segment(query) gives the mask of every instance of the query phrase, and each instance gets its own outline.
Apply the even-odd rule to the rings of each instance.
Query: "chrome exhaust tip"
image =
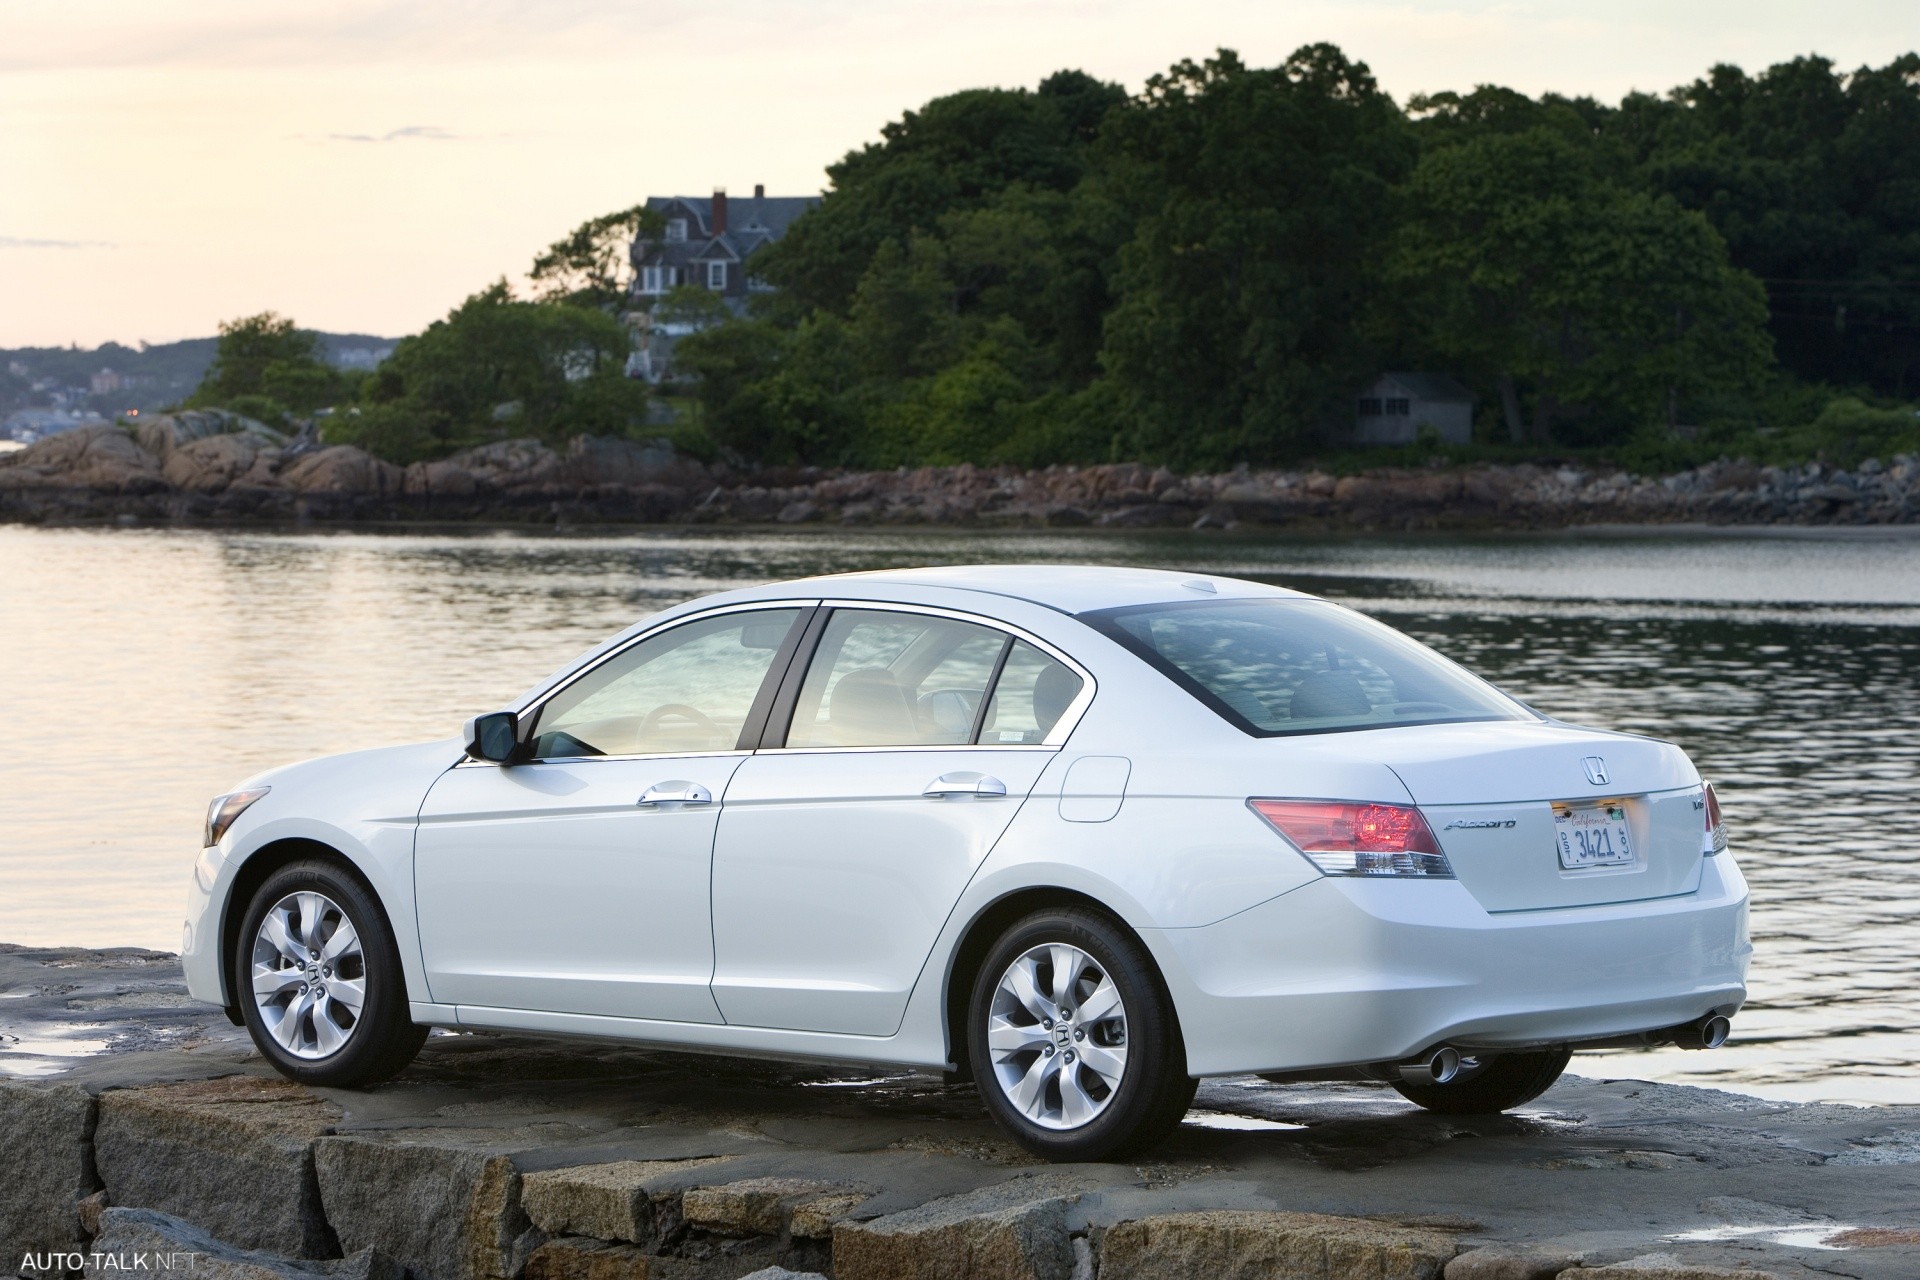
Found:
[[[1443,1046],[1425,1057],[1397,1064],[1396,1070],[1402,1080],[1410,1084],[1421,1085],[1436,1085],[1449,1083],[1459,1072],[1461,1059],[1459,1052],[1451,1047]]]
[[[1681,1025],[1673,1029],[1673,1043],[1681,1049],[1694,1050],[1716,1049],[1723,1046],[1730,1036],[1730,1020],[1725,1016],[1714,1014],[1702,1018],[1695,1022]]]

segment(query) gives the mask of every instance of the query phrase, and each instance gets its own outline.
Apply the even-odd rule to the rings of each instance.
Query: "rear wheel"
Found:
[[[332,862],[315,859],[292,863],[272,873],[252,896],[232,957],[235,988],[249,1034],[264,1057],[283,1075],[306,1084],[351,1087],[378,1083],[398,1073],[417,1053],[428,1031],[412,1023],[397,947],[378,905],[359,881]]]
[[[1195,1083],[1186,1073],[1184,1049],[1170,1002],[1142,945],[1108,917],[1086,909],[1036,912],[1015,924],[995,943],[976,980],[969,1009],[969,1056],[975,1080],[988,1111],[1023,1147],[1047,1158],[1065,1161],[1099,1160],[1143,1149],[1163,1139],[1179,1124],[1194,1096]]]
[[[1457,1075],[1445,1084],[1417,1084],[1396,1080],[1392,1086],[1407,1099],[1430,1111],[1446,1114],[1490,1114],[1505,1111],[1539,1097],[1558,1080],[1570,1060],[1570,1049],[1518,1052],[1464,1059]]]

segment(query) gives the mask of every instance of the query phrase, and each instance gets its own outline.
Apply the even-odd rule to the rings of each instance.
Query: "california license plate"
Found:
[[[1631,864],[1634,860],[1626,812],[1623,806],[1622,805],[1555,806],[1554,817],[1560,864],[1565,870]]]

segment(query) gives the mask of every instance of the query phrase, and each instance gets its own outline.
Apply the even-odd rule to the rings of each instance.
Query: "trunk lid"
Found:
[[[1489,913],[1596,905],[1671,896],[1696,891],[1701,876],[1705,825],[1701,783],[1692,765],[1678,747],[1651,739],[1553,724],[1508,721],[1426,726],[1326,737],[1329,748],[1365,754],[1392,767],[1424,814],[1459,880]],[[1632,858],[1624,863],[1570,868],[1562,865],[1556,811],[1597,806],[1617,807]],[[1332,745],[1339,738],[1366,739]]]

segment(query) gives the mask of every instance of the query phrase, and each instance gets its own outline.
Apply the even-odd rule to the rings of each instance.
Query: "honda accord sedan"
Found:
[[[402,1070],[432,1026],[623,1040],[679,1050],[905,1066],[973,1079],[988,1111],[1024,1146],[1051,1159],[1095,1159],[1144,1148],[1177,1126],[1201,1077],[1255,1073],[1282,1080],[1374,1079],[1437,1112],[1498,1112],[1538,1097],[1582,1047],[1718,1045],[1745,996],[1748,891],[1729,854],[1715,793],[1673,744],[1556,722],[1389,627],[1318,597],[1230,578],[1072,565],[895,570],[774,584],[703,598],[647,618],[453,739],[323,758],[261,774],[211,804],[186,921],[183,958],[194,996],[224,1006],[282,1074],[318,1085],[370,1085]]]

